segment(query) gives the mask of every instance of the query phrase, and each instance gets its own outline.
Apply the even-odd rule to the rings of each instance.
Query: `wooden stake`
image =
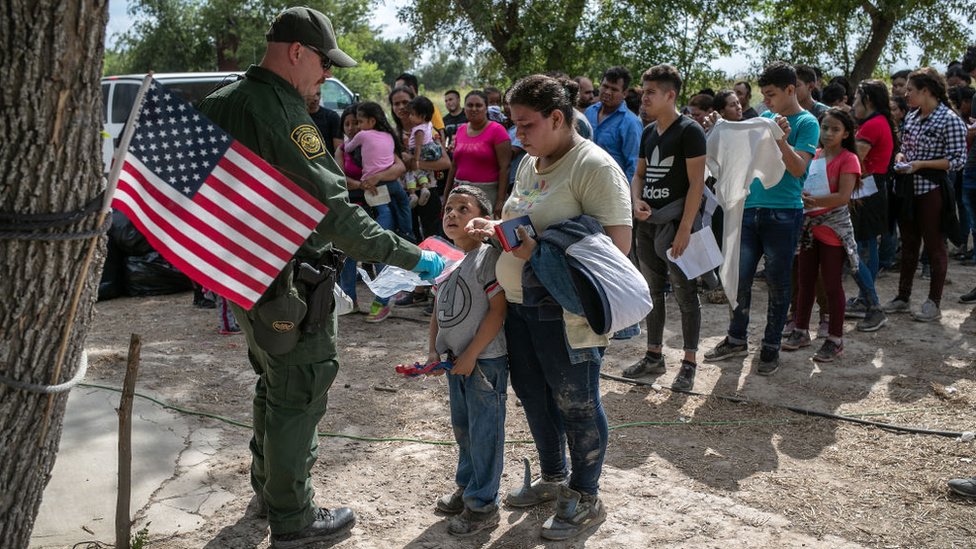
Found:
[[[131,334],[126,373],[124,380],[122,395],[118,411],[119,419],[118,468],[118,487],[116,517],[116,549],[130,549],[131,531],[132,521],[130,515],[131,485],[131,459],[132,455],[131,440],[131,418],[134,393],[140,358],[141,340],[139,335]]]

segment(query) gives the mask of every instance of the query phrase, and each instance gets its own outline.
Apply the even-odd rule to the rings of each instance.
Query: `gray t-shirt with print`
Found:
[[[495,265],[501,251],[487,244],[482,244],[480,248],[468,252],[457,268],[450,274],[449,278],[435,288],[436,301],[435,312],[438,328],[435,344],[436,353],[443,354],[449,351],[456,355],[460,355],[472,341],[482,321],[488,313],[490,299],[503,290],[496,280]],[[479,359],[499,358],[507,354],[504,330],[500,330],[498,334],[480,354]]]

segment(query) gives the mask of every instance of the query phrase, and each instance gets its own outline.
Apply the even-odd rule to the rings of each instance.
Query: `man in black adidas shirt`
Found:
[[[687,247],[692,231],[701,227],[699,212],[703,195],[706,145],[704,132],[693,119],[677,114],[675,100],[681,89],[682,79],[674,66],[663,64],[648,69],[642,77],[644,111],[656,120],[643,130],[636,173],[631,183],[634,215],[638,222],[636,247],[641,269],[649,285],[654,306],[647,318],[647,350],[645,356],[622,373],[628,378],[650,374],[663,374],[666,370],[662,349],[665,314],[664,288],[669,278],[681,313],[684,357],[672,387],[681,390],[692,390],[696,371],[696,356],[700,333],[701,317],[696,281],[688,279],[677,265],[667,258],[666,252],[670,247],[673,258],[680,256]]]

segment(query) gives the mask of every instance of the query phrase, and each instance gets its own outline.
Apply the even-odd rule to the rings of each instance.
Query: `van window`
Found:
[[[103,125],[108,123],[108,101],[109,97],[110,85],[104,82],[101,86],[102,110],[102,121]]]
[[[334,81],[326,80],[321,87],[321,103],[324,107],[332,109],[340,112],[353,103],[354,99],[341,85]]]
[[[112,98],[111,123],[123,124],[127,121],[130,111],[140,88],[140,83],[115,82],[114,91]]]
[[[163,82],[166,87],[177,94],[184,100],[190,103],[195,107],[201,100],[214,91],[239,79],[236,75],[231,75],[218,81],[210,80],[201,80],[186,82],[169,83]]]

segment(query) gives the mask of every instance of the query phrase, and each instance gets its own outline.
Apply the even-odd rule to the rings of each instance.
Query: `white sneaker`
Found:
[[[430,198],[431,194],[428,188],[425,187],[420,190],[419,195],[418,202],[417,202],[419,206],[425,206],[428,202]]]
[[[929,322],[937,320],[941,318],[941,311],[938,305],[928,298],[922,305],[920,309],[911,313],[913,319],[920,322]]]

